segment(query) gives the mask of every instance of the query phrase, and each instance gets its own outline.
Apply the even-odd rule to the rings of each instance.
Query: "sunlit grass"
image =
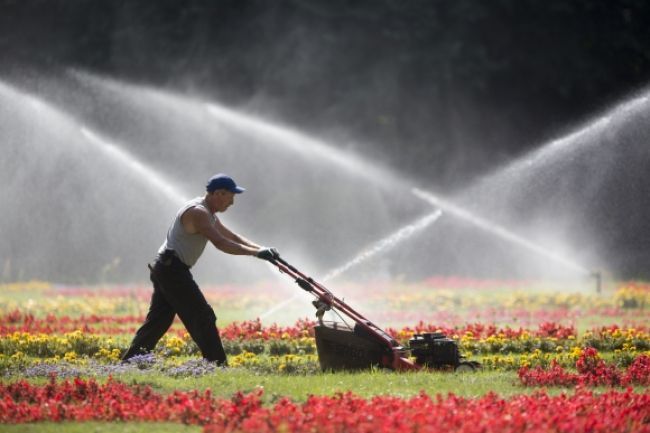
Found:
[[[400,373],[384,370],[376,370],[364,372],[354,372],[320,373],[309,375],[289,375],[253,373],[243,369],[216,370],[213,374],[196,377],[175,378],[159,374],[126,373],[112,379],[132,385],[149,386],[157,392],[170,393],[176,390],[204,390],[209,388],[213,395],[228,398],[238,391],[249,392],[262,388],[264,392],[263,400],[267,403],[285,395],[296,401],[305,401],[309,395],[333,395],[337,393],[350,391],[363,397],[370,397],[378,395],[391,395],[406,397],[425,392],[430,395],[453,393],[465,397],[476,397],[491,392],[504,396],[534,392],[533,388],[519,386],[516,372],[480,371],[463,373],[445,372],[424,372]],[[33,378],[28,381],[35,384],[44,384],[48,382],[48,378]],[[551,393],[570,392],[568,388],[552,388]],[[102,384],[107,381],[107,377],[101,377],[96,380]],[[8,381],[15,381],[20,379],[15,377]]]

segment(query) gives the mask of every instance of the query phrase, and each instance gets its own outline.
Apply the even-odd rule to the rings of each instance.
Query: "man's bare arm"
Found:
[[[183,221],[186,226],[192,232],[199,233],[206,237],[216,248],[226,253],[234,255],[256,255],[260,249],[259,247],[238,242],[234,239],[229,239],[212,225],[207,211],[198,207],[194,207],[187,210],[183,216]]]
[[[233,232],[229,229],[217,218],[215,224],[216,229],[223,237],[239,244],[245,245],[254,248],[258,249],[262,248],[261,246],[238,234]]]

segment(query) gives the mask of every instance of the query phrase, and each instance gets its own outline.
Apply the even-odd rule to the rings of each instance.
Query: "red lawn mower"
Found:
[[[387,333],[334,295],[326,288],[301,272],[278,256],[270,262],[278,267],[280,271],[292,277],[302,289],[312,294],[316,299],[311,303],[315,306],[318,323],[314,328],[316,345],[320,364],[323,370],[355,370],[368,369],[373,366],[399,371],[429,369],[442,370],[473,371],[480,367],[480,363],[473,361],[467,361],[460,355],[457,342],[441,333],[414,334],[409,341],[409,347],[403,347]],[[340,317],[343,323],[322,321],[326,311],[333,311]],[[355,323],[348,323],[343,316],[346,316]],[[410,356],[416,359],[411,361]]]

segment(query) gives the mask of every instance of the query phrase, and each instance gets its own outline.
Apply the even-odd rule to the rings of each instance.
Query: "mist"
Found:
[[[601,60],[611,43],[587,32],[578,17],[600,19],[575,5],[564,9],[487,6],[474,2],[397,5],[388,2],[342,7],[312,2],[186,4],[155,7],[142,3],[116,4],[79,2],[51,11],[60,21],[30,14],[37,1],[6,7],[0,44],[8,56],[0,69],[0,167],[2,215],[0,219],[2,281],[41,279],[68,284],[139,283],[147,280],[146,264],[153,259],[181,202],[204,193],[205,182],[213,173],[226,172],[248,189],[220,219],[229,227],[259,243],[279,248],[284,257],[316,278],[336,275],[336,281],[417,280],[438,274],[484,278],[567,279],[587,281],[596,270],[614,278],[647,277],[650,231],[646,219],[650,188],[644,174],[650,160],[647,86],[650,66],[639,62],[634,69],[616,66],[641,57],[631,49],[617,51],[619,62]],[[194,270],[198,281],[214,284],[249,283],[276,278],[272,269],[252,258],[223,255],[210,246]],[[561,13],[567,24],[551,36],[517,37],[536,12],[550,20]],[[640,11],[611,9],[612,34],[625,21],[629,40],[642,41]],[[596,53],[581,49],[590,41]],[[525,56],[533,46],[538,54]],[[590,67],[599,74],[583,74]]]

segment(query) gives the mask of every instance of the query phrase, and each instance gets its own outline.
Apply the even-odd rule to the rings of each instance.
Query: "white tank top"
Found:
[[[189,209],[193,207],[201,207],[207,210],[210,215],[212,225],[216,220],[215,215],[210,212],[202,197],[197,197],[184,204],[178,212],[171,226],[168,231],[166,239],[157,253],[161,254],[166,250],[174,250],[178,258],[189,267],[193,266],[201,255],[207,242],[207,238],[199,233],[191,234],[187,233],[181,222],[182,215]]]

